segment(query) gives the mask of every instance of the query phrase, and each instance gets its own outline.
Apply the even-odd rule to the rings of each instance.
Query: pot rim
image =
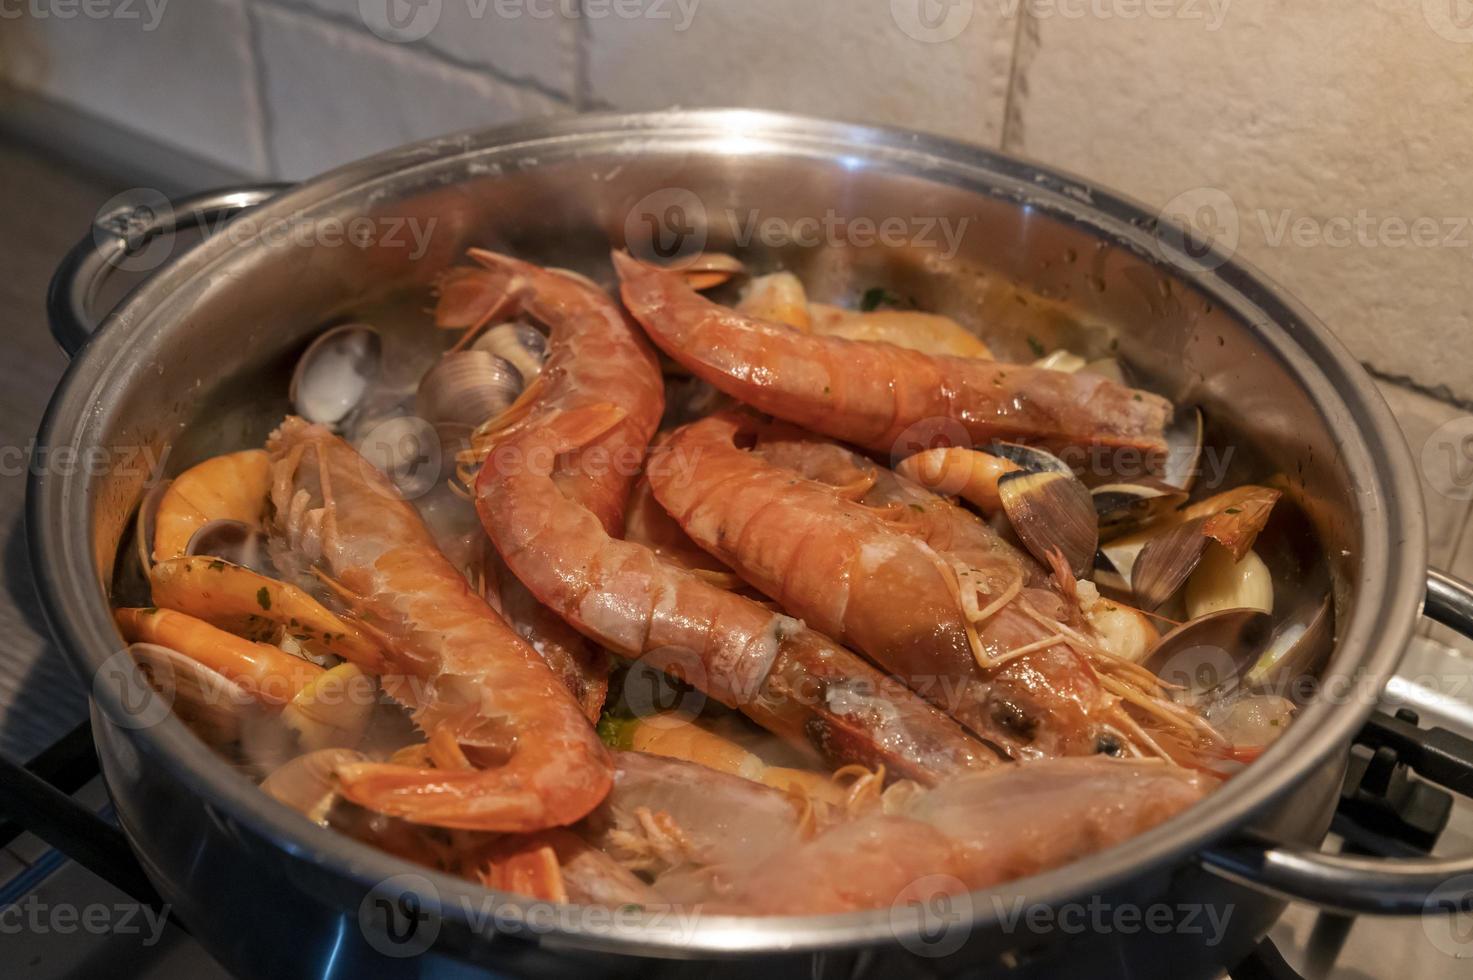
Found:
[[[1190,283],[1249,326],[1300,380],[1315,408],[1329,422],[1349,478],[1362,491],[1355,607],[1341,629],[1331,666],[1365,691],[1379,691],[1399,660],[1420,612],[1427,563],[1420,490],[1405,439],[1369,376],[1319,320],[1246,262],[1213,249],[1210,263],[1184,255],[1156,233],[1157,216],[1141,204],[1073,176],[991,150],[908,131],[739,108],[586,115],[470,131],[411,144],[343,167],[294,187],[258,209],[262,224],[452,158],[570,143],[626,149],[642,141],[690,139],[704,152],[735,153],[778,139],[783,151],[852,156],[865,166],[888,166],[1038,209],[1128,249]],[[1376,704],[1367,696],[1339,706],[1319,697],[1262,757],[1191,810],[1123,844],[1057,869],[970,895],[970,929],[990,930],[1016,901],[1050,907],[1083,896],[1104,894],[1135,877],[1172,866],[1246,826],[1266,806],[1292,792],[1302,776],[1345,747]],[[313,862],[369,891],[387,878],[412,873],[432,882],[446,920],[480,907],[489,892],[462,879],[427,870],[305,821],[228,768],[172,715],[164,723],[129,732],[133,741],[229,819],[300,859]],[[579,922],[542,930],[528,916],[539,903],[499,894],[497,928],[556,936],[586,949],[658,956],[787,953],[892,942],[920,936],[925,922],[918,906],[833,915],[761,918],[703,915],[695,929],[674,935],[649,923]],[[53,635],[83,678],[96,678],[120,645],[92,557],[90,502],[85,473],[56,474],[34,466],[28,484],[27,524],[34,580]],[[219,235],[166,264],[125,299],[69,367],[49,405],[36,440],[38,451],[83,450],[96,422],[92,408],[160,300],[255,243],[235,245]],[[92,694],[108,716],[121,718],[117,685],[92,683]]]

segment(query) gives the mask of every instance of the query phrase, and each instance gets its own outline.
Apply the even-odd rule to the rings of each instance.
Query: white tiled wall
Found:
[[[1420,461],[1424,445],[1433,561],[1473,576],[1464,473],[1432,473],[1446,456],[1447,426],[1467,417],[1454,403],[1473,401],[1473,166],[1473,5],[1467,0],[217,0],[98,0],[106,17],[87,16],[68,0],[28,0],[29,18],[0,17],[0,76],[250,175],[301,178],[388,146],[454,129],[588,109],[728,104],[786,109],[929,130],[1027,155],[1114,187],[1214,234],[1286,285],[1334,328],[1357,356],[1384,375],[1405,377],[1440,399],[1389,384],[1386,389]]]

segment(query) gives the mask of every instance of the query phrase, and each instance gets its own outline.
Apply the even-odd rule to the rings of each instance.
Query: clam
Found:
[[[436,428],[443,440],[452,444],[463,440],[480,425],[503,412],[514,402],[524,387],[522,375],[510,361],[484,350],[471,349],[445,354],[423,378],[419,387],[416,401],[418,414]]]
[[[361,742],[375,705],[376,687],[373,679],[352,663],[343,663],[329,669],[300,691],[282,711],[282,720],[296,735],[300,746],[308,752],[330,748],[353,748]]]
[[[1328,597],[1305,615],[1274,626],[1272,617],[1258,609],[1227,609],[1191,619],[1164,636],[1147,657],[1144,664],[1169,684],[1179,686],[1186,701],[1220,704],[1235,698],[1279,693],[1296,679],[1309,674],[1331,649],[1333,638],[1333,610]]]
[[[366,761],[367,757],[358,752],[340,748],[328,748],[310,752],[287,762],[271,772],[259,786],[267,794],[319,824],[326,824],[328,814],[337,798],[336,771],[339,766]]]
[[[160,561],[184,555],[190,541],[204,525],[216,520],[230,520],[259,528],[266,507],[271,481],[271,462],[264,450],[248,450],[212,457],[190,468],[173,481],[158,503],[153,518],[153,560]]]
[[[1164,635],[1143,663],[1164,681],[1179,688],[1185,700],[1195,703],[1207,700],[1218,700],[1232,694],[1244,683],[1245,667],[1272,639],[1272,618],[1260,610],[1234,609],[1217,612],[1187,622]]]
[[[1333,645],[1334,623],[1333,604],[1327,595],[1311,614],[1280,625],[1268,646],[1256,659],[1245,675],[1245,684],[1254,689],[1271,689],[1286,686],[1299,677],[1309,674],[1329,653]]]
[[[1172,422],[1165,431],[1165,437],[1168,447],[1161,477],[1166,484],[1184,491],[1190,490],[1198,474],[1204,438],[1204,417],[1200,408],[1190,407],[1178,411]]]
[[[1097,515],[1102,538],[1110,538],[1148,524],[1179,507],[1187,498],[1186,492],[1157,481],[1144,480],[1135,482],[1105,484],[1092,488],[1091,494]]]
[[[1082,372],[1101,376],[1121,385],[1130,386],[1120,362],[1114,358],[1103,358],[1086,363],[1080,370]]]
[[[1187,581],[1207,551],[1208,543],[1215,542],[1227,550],[1234,562],[1243,561],[1266,522],[1280,491],[1247,484],[1167,514],[1142,530],[1108,540],[1096,558],[1096,582],[1111,589],[1130,589],[1152,610],[1165,603]]]
[[[209,744],[220,748],[238,742],[244,725],[269,717],[250,693],[234,680],[169,647],[156,644],[138,642],[128,646],[129,652],[152,687],[161,694],[176,715]]]
[[[1074,373],[1084,369],[1088,364],[1083,358],[1065,349],[1057,349],[1034,361],[1032,366],[1036,368],[1059,371],[1066,373]]]
[[[153,565],[157,515],[161,504],[171,485],[171,481],[161,480],[148,488],[141,501],[135,518],[135,541],[140,567],[146,575]]]
[[[535,327],[527,323],[514,322],[500,324],[490,329],[472,344],[471,349],[488,353],[505,360],[516,369],[523,384],[529,384],[540,374],[548,353],[547,337]]]
[[[1074,475],[1071,467],[1058,457],[1044,450],[1024,444],[998,441],[994,441],[983,447],[983,451],[991,455],[1007,459],[1026,472],[1038,473],[1047,472]]]
[[[747,273],[746,266],[732,255],[721,253],[702,253],[680,263],[679,272],[693,289],[700,290],[710,289],[725,283],[733,278]]]
[[[1083,577],[1091,566],[1098,544],[1098,529],[1094,506],[1089,491],[1073,474],[1053,471],[1033,472],[1006,473],[996,484],[1002,508],[1018,537],[1031,554],[1049,567],[1053,567],[1052,553],[1059,552],[1075,577]]]
[[[1168,601],[1186,581],[1201,560],[1209,539],[1202,532],[1203,519],[1199,518],[1172,526],[1143,545],[1126,572],[1132,591],[1147,610],[1155,610]]]
[[[218,558],[264,575],[272,575],[273,569],[266,550],[266,538],[261,528],[234,519],[217,519],[202,525],[190,539],[184,553],[186,557],[203,556]]]
[[[295,413],[308,420],[334,427],[340,426],[363,401],[380,375],[382,364],[382,339],[375,329],[365,324],[353,323],[332,328],[321,335],[308,347],[298,362],[291,382],[290,397]]]
[[[786,324],[806,333],[812,328],[812,317],[808,305],[805,287],[797,276],[790,272],[777,272],[752,279],[744,291],[736,309],[743,314],[765,320]]]

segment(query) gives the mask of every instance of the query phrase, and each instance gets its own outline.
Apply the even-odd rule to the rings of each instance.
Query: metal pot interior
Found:
[[[851,304],[866,288],[882,286],[975,328],[1004,359],[1032,360],[1034,346],[1117,355],[1146,385],[1180,402],[1202,404],[1211,420],[1209,443],[1226,485],[1277,478],[1288,493],[1266,557],[1278,575],[1280,612],[1293,613],[1335,592],[1339,647],[1326,675],[1384,677],[1409,633],[1421,591],[1420,515],[1406,450],[1368,381],[1324,330],[1233,260],[1196,262],[1174,251],[1145,213],[1097,189],[983,151],[915,136],[746,112],[700,112],[571,121],[443,140],[388,154],[310,182],[252,215],[263,229],[275,221],[311,228],[368,216],[379,231],[416,222],[427,238],[359,247],[318,237],[221,236],[174,260],[128,299],[76,364],[48,420],[45,443],[166,451],[170,475],[213,453],[259,444],[286,411],[286,378],[295,356],[322,326],[365,309],[423,309],[434,277],[472,245],[504,250],[611,282],[610,247],[648,245],[645,214],[668,217],[689,234],[682,244],[735,252],[758,269],[789,268],[803,277],[817,299]],[[89,674],[117,647],[103,597],[147,474],[138,467],[113,467],[92,476],[38,478],[33,515],[42,586],[70,652]],[[1360,706],[1312,704],[1269,754],[1195,813],[1113,851],[1036,880],[1035,895],[1129,873],[1134,864],[1180,856],[1244,820],[1347,737]],[[820,229],[828,217],[937,219],[928,238],[919,224],[906,225],[915,241],[891,247]],[[819,245],[796,244],[761,229],[798,229],[820,224]],[[140,738],[178,739],[167,725]],[[270,813],[274,826],[291,827],[289,813]]]

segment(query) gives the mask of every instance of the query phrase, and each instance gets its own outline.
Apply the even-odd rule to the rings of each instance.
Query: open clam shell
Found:
[[[535,327],[526,323],[512,322],[497,325],[488,330],[470,346],[472,350],[483,351],[503,359],[516,369],[523,385],[529,384],[540,374],[548,353],[547,337]]]
[[[1135,558],[1129,573],[1130,588],[1146,610],[1155,610],[1169,600],[1186,581],[1201,560],[1209,540],[1201,531],[1205,520],[1199,518],[1171,527],[1145,544]]]
[[[1035,473],[1058,473],[1073,476],[1074,472],[1070,466],[1058,457],[1044,450],[1024,444],[999,441],[994,441],[981,448],[986,453],[1009,460],[1026,472]]]
[[[380,375],[382,367],[382,340],[377,330],[365,324],[353,323],[332,328],[321,335],[309,346],[297,363],[290,386],[290,397],[294,412],[307,420],[335,427],[341,426],[350,415],[365,399]]]
[[[132,643],[128,650],[149,683],[171,707],[172,711],[205,741],[216,748],[230,746],[240,739],[243,728],[268,716],[252,694],[234,680],[169,647],[148,643]]]
[[[185,556],[206,556],[218,558],[264,575],[273,575],[274,571],[267,553],[266,536],[260,528],[234,519],[218,519],[209,522],[199,528],[191,538],[185,550]]]
[[[161,480],[150,486],[144,495],[135,518],[135,543],[141,571],[146,576],[154,564],[154,546],[156,531],[156,520],[160,505],[173,481]]]
[[[1187,493],[1169,485],[1154,481],[1103,484],[1090,490],[1097,515],[1101,537],[1105,539],[1127,533],[1149,524],[1176,509],[1187,500]]]
[[[1052,566],[1051,553],[1058,552],[1076,577],[1083,577],[1091,567],[1098,544],[1098,529],[1093,501],[1087,488],[1071,473],[1046,472],[1015,472],[1004,475],[997,484],[1002,507],[1018,537],[1031,554],[1047,566]]]
[[[1234,609],[1210,614],[1178,626],[1161,638],[1143,663],[1166,683],[1178,689],[1182,698],[1192,703],[1222,699],[1243,686],[1247,669],[1267,646],[1272,636],[1272,617],[1258,610]]]
[[[343,765],[366,761],[367,757],[359,752],[342,748],[325,748],[302,755],[285,763],[271,772],[259,786],[264,792],[317,823],[326,825],[328,813],[337,799],[336,770]]]
[[[1183,491],[1190,491],[1199,472],[1204,439],[1205,421],[1201,408],[1196,407],[1184,407],[1178,411],[1165,433],[1168,449],[1162,468],[1161,478],[1164,483]]]

